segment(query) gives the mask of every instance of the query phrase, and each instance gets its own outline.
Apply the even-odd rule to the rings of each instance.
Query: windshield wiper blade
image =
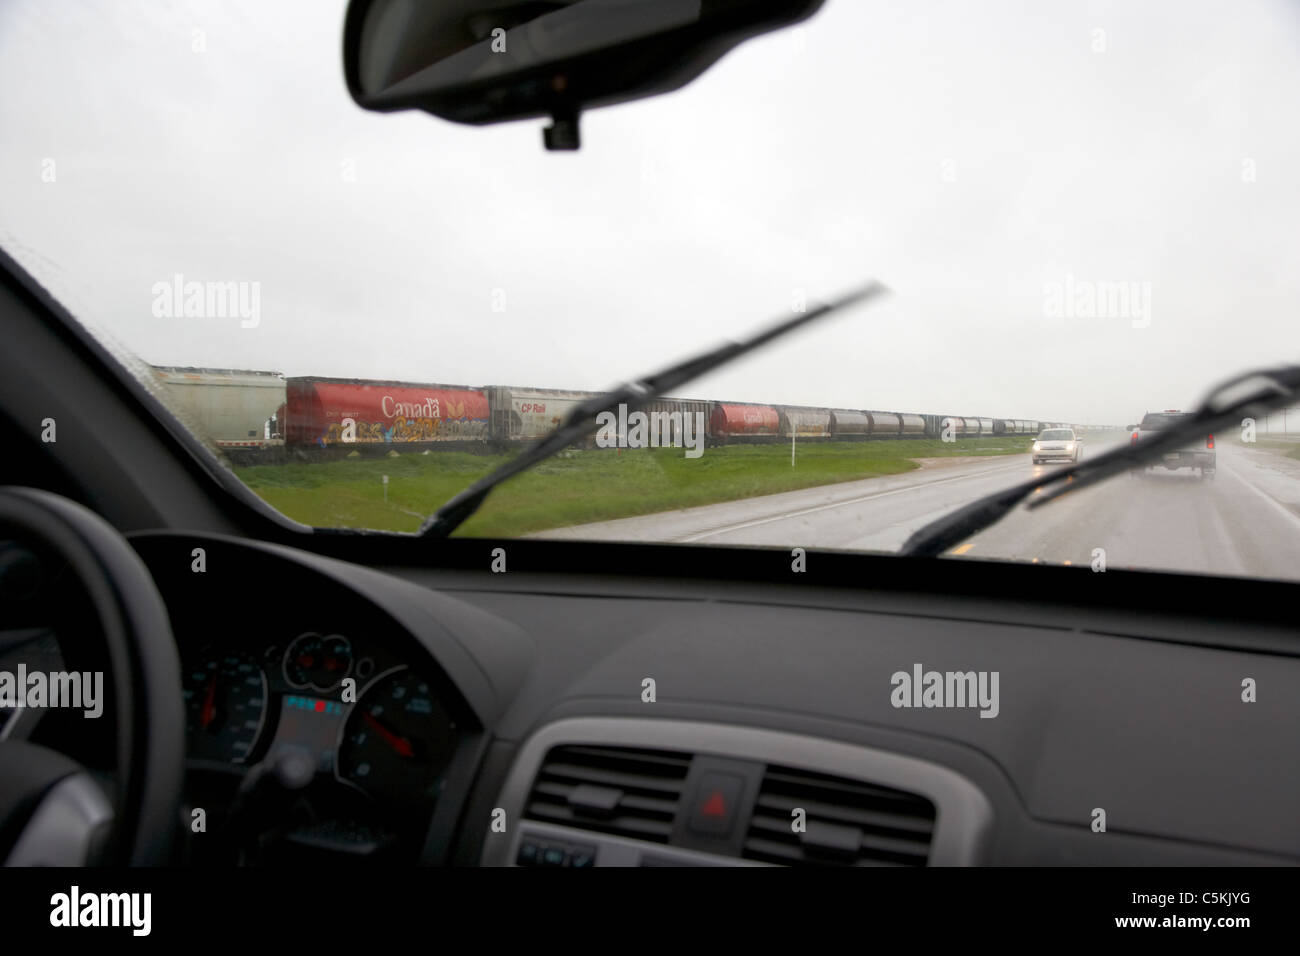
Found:
[[[473,514],[496,486],[550,457],[596,430],[598,413],[608,411],[617,414],[619,406],[639,407],[696,378],[833,312],[888,294],[888,288],[876,281],[871,282],[838,298],[770,326],[746,339],[726,343],[682,362],[584,401],[575,406],[555,429],[489,474],[449,500],[421,525],[419,535],[437,538],[446,537]]]
[[[907,556],[934,557],[1002,519],[1021,501],[1036,495],[1026,506],[1031,510],[1078,489],[1113,477],[1216,431],[1240,426],[1240,416],[1257,415],[1289,403],[1300,393],[1300,366],[1284,366],[1273,369],[1258,370],[1240,374],[1214,388],[1193,415],[1136,443],[1124,445],[1074,465],[991,494],[939,518],[913,533],[898,553]],[[1257,379],[1261,386],[1229,400],[1221,396]]]

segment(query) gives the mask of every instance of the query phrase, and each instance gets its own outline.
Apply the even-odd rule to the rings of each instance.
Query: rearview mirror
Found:
[[[583,110],[669,92],[688,84],[732,48],[752,37],[801,21],[816,12],[823,0],[351,0],[344,25],[344,74],[353,99],[363,108],[383,112],[419,109],[448,120],[477,125],[544,116],[553,118],[543,137],[547,149],[578,149],[578,117]]]

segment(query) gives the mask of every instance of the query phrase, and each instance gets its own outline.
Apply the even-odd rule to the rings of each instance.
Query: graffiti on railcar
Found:
[[[481,440],[487,438],[488,426],[487,421],[467,419],[407,418],[398,416],[390,425],[382,421],[356,422],[351,443],[401,443],[468,440]],[[342,423],[331,422],[320,444],[341,444],[348,443]]]

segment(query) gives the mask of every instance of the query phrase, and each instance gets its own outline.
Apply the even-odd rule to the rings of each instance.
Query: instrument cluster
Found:
[[[457,742],[457,726],[427,675],[413,669],[380,646],[342,633],[306,631],[263,644],[210,643],[182,656],[189,761],[192,768],[236,769],[275,759],[290,747],[311,756],[318,778],[325,778],[386,803],[420,804],[434,799]]]

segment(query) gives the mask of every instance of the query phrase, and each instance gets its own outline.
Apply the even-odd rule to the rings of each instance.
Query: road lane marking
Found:
[[[908,485],[891,491],[879,492],[842,501],[828,503],[799,510],[725,526],[714,529],[677,538],[669,539],[682,543],[690,543],[720,534],[724,534],[782,520],[786,520],[817,512],[935,486],[956,481],[962,481],[1011,470],[1013,466],[1004,465],[979,472]]]
[[[964,554],[975,546],[973,543],[967,543],[959,546],[951,551],[951,555],[960,555]]]

